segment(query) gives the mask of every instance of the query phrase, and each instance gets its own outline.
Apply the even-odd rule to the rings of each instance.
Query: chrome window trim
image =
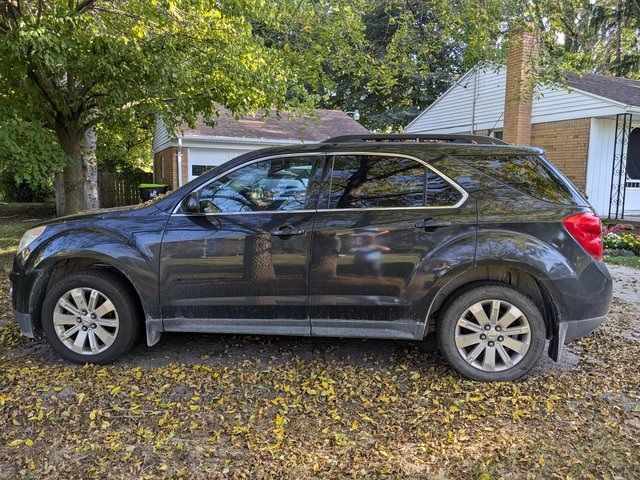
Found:
[[[346,156],[353,155],[399,157],[408,158],[421,164],[442,178],[461,193],[461,198],[455,205],[439,206],[386,207],[353,208],[333,209],[328,208],[320,209],[285,210],[265,211],[231,212],[224,213],[220,212],[208,213],[183,213],[179,212],[182,202],[186,195],[181,199],[173,209],[172,214],[178,216],[205,216],[228,215],[257,214],[270,214],[332,212],[372,211],[407,210],[429,210],[456,209],[461,207],[469,198],[469,194],[460,186],[449,177],[426,162],[416,157],[405,154],[386,152],[365,152],[361,151],[347,152],[340,151],[338,152],[317,152],[282,154],[261,157],[236,166],[216,176],[206,183],[191,191],[187,195],[199,191],[220,178],[248,165],[276,158],[301,157],[306,157],[327,155],[336,156],[341,155]],[[333,161],[330,169],[333,169]]]

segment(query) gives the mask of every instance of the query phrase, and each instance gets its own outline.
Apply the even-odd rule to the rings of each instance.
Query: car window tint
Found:
[[[432,206],[454,206],[463,196],[452,184],[428,168],[412,159],[401,157],[366,155],[335,155],[333,159],[333,167],[329,208],[335,209],[348,208],[376,208]]]
[[[309,185],[314,165],[315,157],[288,157],[264,160],[244,166],[210,183],[200,190],[199,194],[200,210],[205,213],[223,213],[295,210],[307,208],[311,198]]]
[[[333,157],[333,169],[331,183],[330,202],[330,208],[360,208],[424,206],[425,167],[414,160],[402,157],[355,155],[338,155]]]
[[[564,183],[559,179],[534,155],[492,155],[469,157],[466,161],[482,172],[493,177],[522,192],[543,200],[555,203],[572,204],[574,196]]]
[[[436,173],[426,168],[427,181],[426,198],[426,206],[452,206],[457,204],[462,198],[462,193],[449,182]]]

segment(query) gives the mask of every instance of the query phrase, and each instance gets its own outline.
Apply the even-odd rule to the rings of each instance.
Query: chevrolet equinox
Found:
[[[102,210],[56,219],[24,233],[11,272],[13,311],[24,335],[32,337],[41,331],[57,353],[72,362],[109,363],[130,349],[141,331],[150,347],[159,341],[162,332],[199,332],[384,338],[420,341],[435,333],[441,353],[458,373],[475,380],[514,380],[527,374],[537,363],[549,339],[548,354],[557,361],[566,343],[595,329],[607,314],[612,296],[612,279],[602,260],[603,249],[600,219],[577,189],[537,149],[510,145],[494,138],[466,135],[374,135],[338,137],[317,144],[270,148],[247,153],[213,169],[152,204],[129,208]]]

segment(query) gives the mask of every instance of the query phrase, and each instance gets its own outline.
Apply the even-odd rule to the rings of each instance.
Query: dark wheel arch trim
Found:
[[[489,282],[503,285],[512,288],[530,298],[538,308],[543,316],[546,326],[547,337],[551,340],[548,353],[553,360],[558,361],[565,341],[563,324],[565,323],[561,317],[561,310],[554,299],[554,295],[548,291],[544,276],[539,272],[533,273],[530,268],[523,268],[518,264],[512,265],[480,265],[467,269],[456,275],[448,275],[445,282],[430,300],[424,324],[423,338],[435,331],[439,311],[446,303],[449,298],[456,297],[475,286]],[[523,289],[522,277],[528,279]],[[514,277],[521,279],[514,282]],[[574,339],[581,335],[575,335]]]

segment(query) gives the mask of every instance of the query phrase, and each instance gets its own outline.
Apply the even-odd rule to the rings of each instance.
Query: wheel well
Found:
[[[508,285],[532,300],[544,318],[548,339],[553,331],[553,324],[557,315],[557,307],[551,295],[541,283],[530,273],[518,269],[499,267],[484,267],[457,278],[448,283],[437,295],[431,305],[427,321],[427,333],[434,333],[442,307],[446,306],[447,300],[456,298],[465,291],[488,282]]]
[[[72,273],[89,270],[106,270],[116,275],[129,290],[136,302],[136,307],[140,312],[144,312],[144,310],[138,293],[134,286],[124,273],[114,266],[98,260],[90,258],[73,258],[69,259],[60,260],[50,267],[43,278],[41,284],[44,288],[39,289],[40,293],[34,301],[33,315],[34,323],[37,328],[41,328],[41,312],[45,297],[47,293],[55,282]]]

